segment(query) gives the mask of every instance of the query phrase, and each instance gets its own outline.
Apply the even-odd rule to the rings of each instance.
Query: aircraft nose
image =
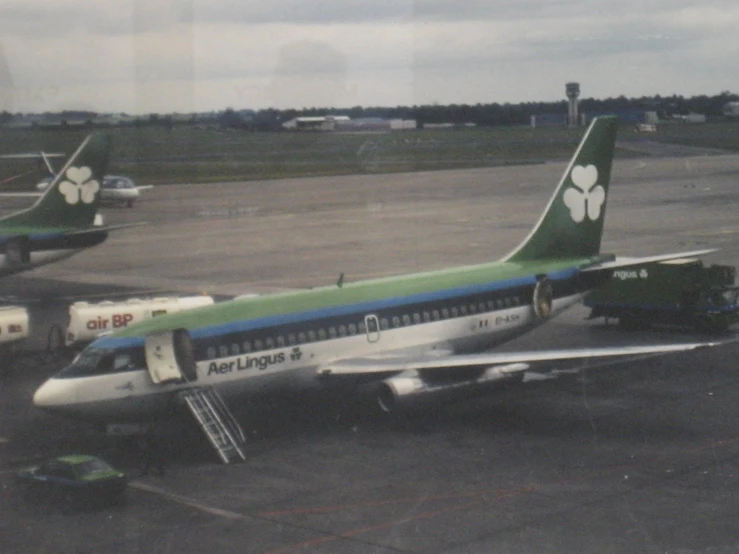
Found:
[[[49,379],[38,388],[34,394],[33,398],[33,402],[36,407],[43,409],[51,409],[63,407],[69,404],[69,400],[66,388],[59,379]]]

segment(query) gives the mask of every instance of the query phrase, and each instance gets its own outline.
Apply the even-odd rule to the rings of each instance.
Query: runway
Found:
[[[246,463],[222,467],[199,430],[185,420],[170,423],[164,437],[169,466],[165,477],[138,477],[136,456],[121,443],[112,442],[93,429],[43,414],[30,407],[30,395],[59,361],[38,356],[28,368],[2,377],[0,433],[0,532],[3,552],[310,552],[405,553],[736,552],[739,548],[739,377],[736,370],[737,346],[730,344],[708,350],[623,363],[583,374],[503,390],[490,396],[406,417],[387,418],[362,407],[343,410],[320,397],[234,407],[251,439]],[[334,283],[343,271],[346,281],[479,262],[503,256],[525,236],[545,206],[563,170],[564,163],[491,169],[157,187],[144,193],[137,207],[105,209],[108,222],[150,221],[148,226],[120,231],[101,246],[66,261],[2,281],[3,296],[30,302],[39,346],[50,323],[64,321],[64,308],[73,298],[204,292],[224,296]],[[644,255],[706,247],[722,248],[707,261],[739,265],[736,180],[739,173],[739,156],[617,159],[614,167],[602,250],[627,255]],[[70,452],[97,453],[134,476],[125,505],[94,511],[70,512],[24,500],[12,485],[11,471],[31,459]],[[585,319],[586,309],[579,307],[505,347],[514,350],[703,340],[701,335],[665,329],[632,333]]]

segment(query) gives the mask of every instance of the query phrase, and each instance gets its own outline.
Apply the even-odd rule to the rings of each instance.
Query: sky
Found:
[[[239,109],[372,106],[553,101],[564,99],[565,82],[579,81],[583,98],[718,94],[723,91],[739,92],[739,3],[734,0],[576,0],[163,0],[0,0],[0,111],[37,112],[73,109],[134,114],[202,112],[230,108]]]

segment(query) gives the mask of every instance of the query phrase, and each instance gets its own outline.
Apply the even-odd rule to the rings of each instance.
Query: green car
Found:
[[[120,500],[127,487],[127,478],[125,474],[114,469],[101,459],[87,455],[68,455],[51,459],[39,465],[22,469],[15,474],[17,482],[43,498],[73,502],[78,504],[104,502]]]

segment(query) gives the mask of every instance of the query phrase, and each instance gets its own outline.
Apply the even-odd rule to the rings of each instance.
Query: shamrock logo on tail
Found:
[[[70,167],[67,171],[65,176],[67,180],[63,181],[59,186],[59,190],[68,204],[74,205],[81,201],[87,205],[93,202],[96,194],[101,187],[97,180],[91,179],[92,173],[89,167]]]
[[[574,222],[579,223],[583,221],[586,215],[593,221],[597,219],[600,215],[602,207],[605,201],[606,195],[604,188],[597,184],[598,174],[597,168],[593,165],[587,166],[575,166],[571,173],[571,179],[576,188],[570,188],[565,191],[563,197],[565,205],[569,208],[571,216]]]

